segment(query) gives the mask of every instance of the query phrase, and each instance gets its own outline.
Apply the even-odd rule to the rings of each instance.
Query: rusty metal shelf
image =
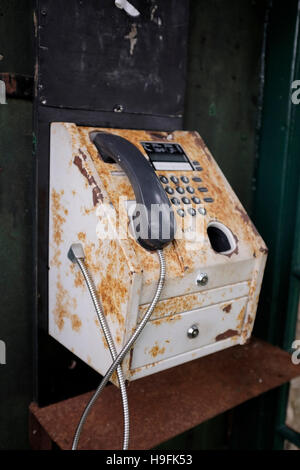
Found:
[[[128,395],[131,414],[131,449],[149,449],[206,421],[248,400],[289,381],[300,374],[300,367],[292,364],[289,354],[282,350],[258,339],[252,339],[250,343],[244,346],[236,346],[228,349],[130,383],[128,387]],[[34,402],[30,406],[30,440],[32,449],[51,449],[53,444],[62,449],[70,449],[77,423],[92,393],[87,393],[40,409]],[[118,389],[114,386],[108,386],[103,392],[85,425],[79,445],[79,449],[120,449],[122,444],[123,422],[121,402]]]

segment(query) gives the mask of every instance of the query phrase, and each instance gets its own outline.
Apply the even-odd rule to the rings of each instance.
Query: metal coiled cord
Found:
[[[100,394],[109,380],[114,371],[116,370],[140,335],[143,329],[147,323],[160,297],[164,285],[166,269],[164,256],[162,250],[157,251],[160,263],[160,276],[154,297],[147,311],[135,332],[119,354],[114,360],[113,364],[111,365],[91,399],[85,409],[82,415],[75,434],[72,446],[72,450],[76,450],[77,448],[82,430],[89,413],[94,405]]]
[[[101,326],[108,345],[113,360],[115,360],[117,356],[115,345],[110,332],[102,306],[98,299],[97,291],[96,290],[92,279],[87,268],[86,267],[83,259],[79,258],[78,257],[77,262],[85,279],[87,286],[94,304],[95,309]],[[120,364],[117,368],[117,372],[120,389],[122,400],[124,419],[124,427],[123,450],[127,450],[128,448],[130,428],[129,425],[129,411],[126,387],[123,372]]]

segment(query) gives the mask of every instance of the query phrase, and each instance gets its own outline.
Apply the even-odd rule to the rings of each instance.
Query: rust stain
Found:
[[[93,176],[89,174],[87,170],[83,165],[82,159],[77,155],[78,156],[75,156],[73,161],[74,165],[76,165],[81,173],[86,179],[88,183],[90,186],[94,186],[93,191],[93,203],[95,207],[99,202],[103,202],[103,196],[100,189],[95,180]]]
[[[248,215],[244,210],[237,206],[235,206],[235,208],[240,214],[242,219],[245,223],[245,224],[249,225],[252,229],[255,235],[259,237],[259,233],[257,232],[256,228],[252,222]]]
[[[119,346],[121,343],[122,339],[120,335],[118,333],[116,336],[116,342]]]
[[[78,149],[78,151],[85,161],[87,160],[87,155],[80,149]]]
[[[86,233],[82,232],[79,232],[77,235],[78,239],[82,242],[85,242],[86,240]]]
[[[59,329],[59,331],[63,329],[65,322],[65,318],[70,320],[73,331],[79,332],[82,325],[82,323],[78,316],[70,313],[70,309],[76,308],[76,299],[71,299],[69,295],[67,290],[63,287],[59,278],[56,284],[57,289],[56,296],[56,303],[55,308],[53,313],[55,318],[55,322]]]
[[[231,258],[234,254],[238,255],[239,251],[238,242],[239,242],[237,237],[236,235],[232,233],[232,234],[234,238],[236,243],[236,246],[235,251],[234,249],[231,253],[224,255],[227,256],[229,258]]]
[[[157,342],[155,342],[154,346],[149,350],[149,354],[154,358],[158,356],[160,354],[164,354],[165,350],[165,347],[163,347],[159,348],[159,346]]]
[[[76,270],[75,272],[74,285],[77,289],[77,287],[82,287],[82,289],[85,285],[83,277],[80,271]]]
[[[117,321],[119,325],[124,326],[125,322],[124,317],[120,314],[120,309],[122,302],[126,299],[128,292],[126,285],[121,279],[117,279],[113,277],[114,267],[112,263],[107,270],[105,279],[102,280],[98,287],[98,291],[100,292],[101,298],[106,315],[109,315]]]
[[[194,141],[203,151],[203,152],[209,161],[213,160],[212,159],[211,155],[202,138],[197,132],[191,132],[192,136],[193,134]]]
[[[93,205],[96,206],[99,202],[103,202],[103,197],[101,192],[98,186],[97,186],[93,188]]]
[[[133,349],[134,348],[130,349],[129,358],[129,368],[131,371],[132,366],[133,354]]]
[[[183,316],[176,314],[178,315],[172,316],[170,316],[164,317],[160,319],[153,320],[152,323],[153,325],[158,326],[165,323],[173,323],[180,320],[182,317]]]
[[[110,379],[113,383],[117,385],[119,384],[118,379],[117,371],[115,370],[111,376],[111,379]]]
[[[53,240],[56,246],[59,246],[62,241],[62,235],[63,231],[62,227],[66,220],[61,213],[64,210],[61,205],[61,198],[65,191],[61,190],[59,194],[53,187],[51,195],[52,205],[52,212],[53,234]]]
[[[229,305],[224,306],[222,310],[227,313],[231,313],[230,312],[232,308],[232,304],[227,304]]]
[[[240,331],[243,325],[245,313],[246,307],[245,305],[241,310],[237,318],[238,322],[237,327],[238,331]]]
[[[55,252],[53,257],[50,263],[51,266],[56,266],[58,268],[60,267],[62,263],[61,264],[60,258],[59,260],[61,254],[61,250],[59,249],[58,248]]]
[[[168,136],[171,135],[173,135],[166,132],[161,132],[149,131],[148,133],[151,139],[149,140],[153,140],[158,141],[156,140],[168,141],[172,139]]]
[[[237,336],[239,334],[237,330],[234,330],[230,329],[219,335],[215,338],[216,341],[220,341],[231,337],[233,336]]]
[[[170,299],[159,301],[152,315],[151,319],[157,319],[165,317],[170,317],[186,311],[188,311],[202,306],[204,300],[199,298],[198,293],[191,294],[177,297],[168,298]],[[140,306],[139,314],[139,320],[145,314],[149,304]]]

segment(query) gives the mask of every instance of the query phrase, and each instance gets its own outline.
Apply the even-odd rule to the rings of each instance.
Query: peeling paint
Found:
[[[131,26],[131,31],[123,38],[129,40],[130,44],[130,55],[133,55],[134,51],[136,45],[138,40],[137,35],[137,27],[135,23],[134,22]]]

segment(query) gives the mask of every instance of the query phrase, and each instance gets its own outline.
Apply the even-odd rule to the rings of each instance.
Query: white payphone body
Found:
[[[51,128],[49,249],[49,332],[54,338],[103,375],[111,365],[111,357],[92,304],[90,296],[80,272],[66,257],[71,243],[81,243],[85,251],[86,263],[95,283],[118,353],[122,349],[135,330],[152,299],[159,276],[159,262],[155,253],[145,249],[136,239],[130,227],[130,206],[135,203],[135,195],[128,176],[118,164],[104,161],[91,140],[91,134],[103,133],[121,137],[133,144],[150,164],[167,196],[174,213],[177,229],[175,239],[165,247],[166,271],[165,285],[156,308],[138,340],[121,365],[126,380],[133,380],[232,346],[245,343],[252,332],[267,254],[266,246],[198,133],[185,131],[163,132],[135,130],[102,129],[81,127],[71,123],[52,123]],[[112,381],[117,384],[117,377],[113,374]],[[143,184],[147,187],[147,174]]]

